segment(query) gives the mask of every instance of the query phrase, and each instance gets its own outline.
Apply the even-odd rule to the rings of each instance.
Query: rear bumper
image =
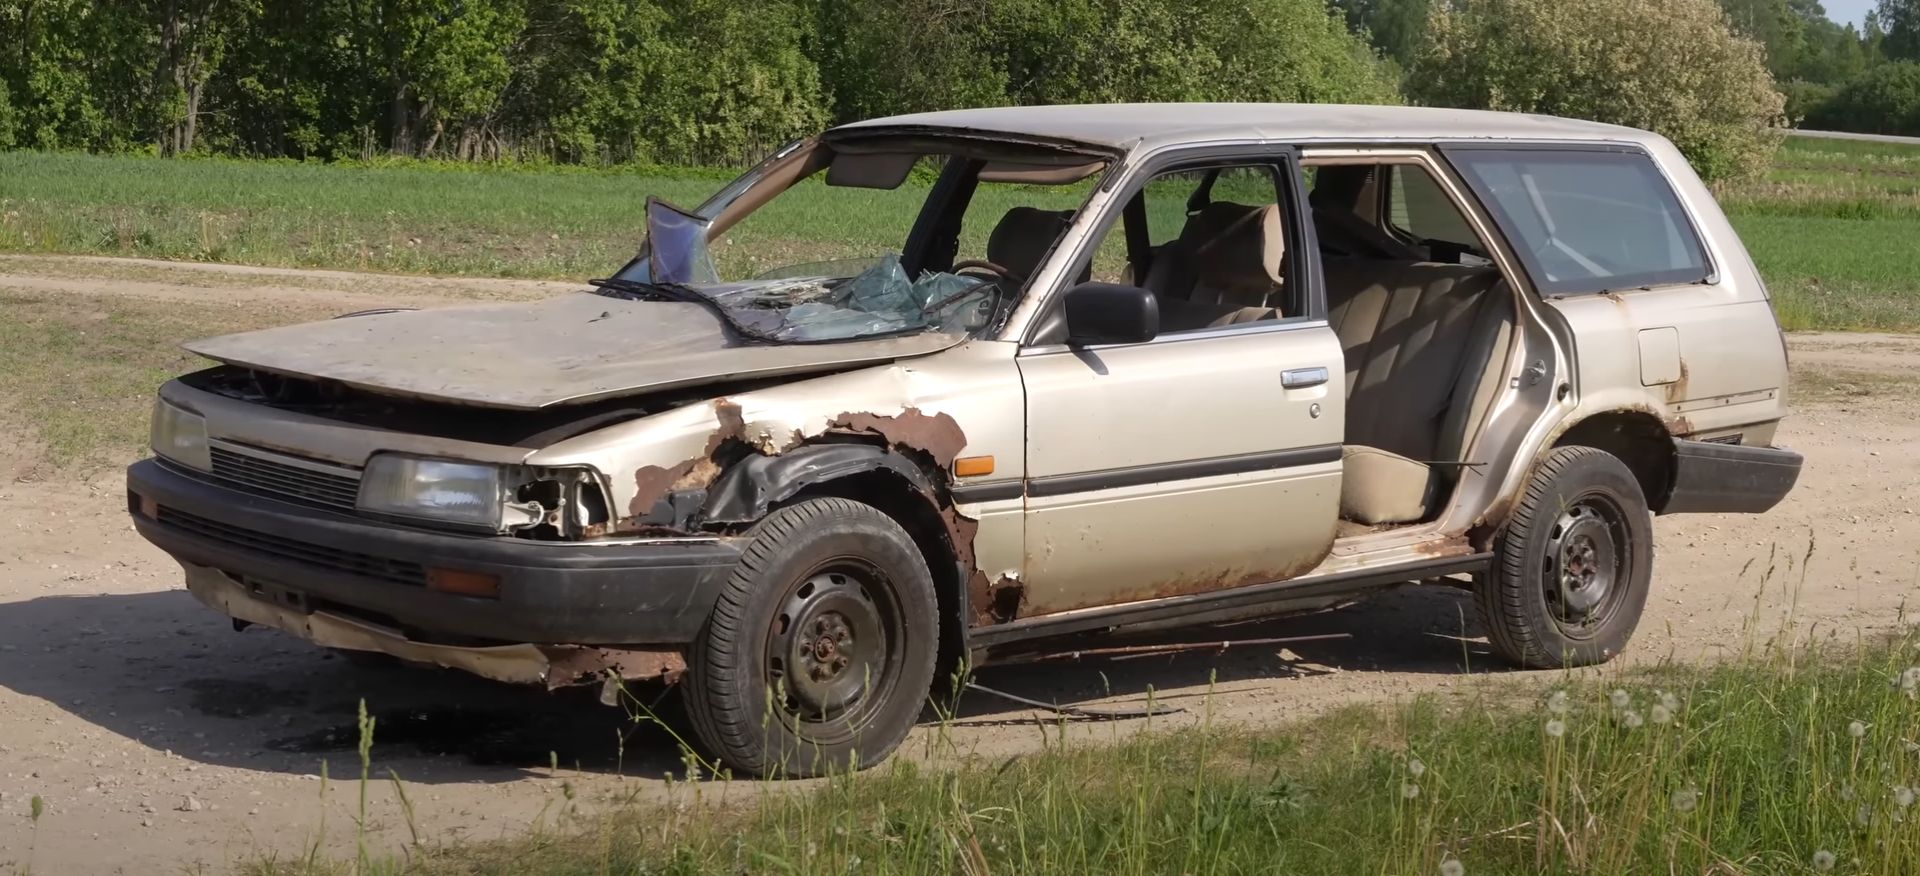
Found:
[[[1661,514],[1684,513],[1760,513],[1771,509],[1783,499],[1796,483],[1803,464],[1802,454],[1786,449],[1677,440],[1673,486],[1661,510]]]
[[[382,628],[413,642],[458,646],[526,643],[584,645],[683,645],[695,639],[739,556],[739,545],[731,539],[672,538],[610,543],[550,543],[503,537],[477,537],[411,529],[269,499],[206,483],[147,459],[128,468],[129,505],[138,532],[187,567],[213,570],[242,588],[242,598],[302,616],[320,614]],[[495,576],[499,582],[497,599],[428,590],[424,579],[430,569],[449,569]],[[232,617],[286,628],[288,624],[260,620],[223,607]],[[195,593],[217,607],[242,604]]]

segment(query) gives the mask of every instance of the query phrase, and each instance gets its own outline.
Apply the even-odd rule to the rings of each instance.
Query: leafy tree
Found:
[[[1127,101],[1237,100],[1382,102],[1398,100],[1389,69],[1318,0],[943,0],[823,0],[821,34],[828,51],[822,70],[834,93],[835,115],[842,120],[930,108],[1008,103],[1051,104]]]
[[[1428,42],[1408,77],[1415,99],[1435,105],[1546,113],[1627,125],[1659,132],[1674,142],[1706,178],[1754,175],[1765,168],[1779,141],[1785,100],[1773,85],[1760,44],[1732,32],[1719,6],[1712,0],[1458,0],[1433,12]]]
[[[1888,58],[1897,60],[1920,61],[1920,0],[1879,0],[1876,11],[1878,24],[1885,29],[1882,49]]]
[[[1432,0],[1331,0],[1332,5],[1343,13],[1352,31],[1366,33],[1372,46],[1386,57],[1402,64],[1409,62],[1423,43],[1427,21],[1431,11]]]

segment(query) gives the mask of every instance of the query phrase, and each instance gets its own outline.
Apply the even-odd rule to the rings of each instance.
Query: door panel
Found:
[[[1026,602],[1022,616],[1282,580],[1309,570],[1328,554],[1337,524],[1345,393],[1342,345],[1325,323],[1305,323],[1169,337],[1143,344],[1075,350],[1037,350],[1018,358],[1027,396]]]

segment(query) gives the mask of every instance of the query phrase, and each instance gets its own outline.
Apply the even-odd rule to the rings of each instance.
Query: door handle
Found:
[[[1329,369],[1325,367],[1315,367],[1289,370],[1282,373],[1282,379],[1283,387],[1287,389],[1300,389],[1323,385],[1329,381],[1330,375]]]

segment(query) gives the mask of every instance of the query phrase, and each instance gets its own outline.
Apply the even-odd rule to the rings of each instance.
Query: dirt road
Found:
[[[237,633],[178,588],[178,567],[132,534],[118,470],[0,483],[0,682],[0,872],[32,860],[34,873],[169,872],[198,865],[217,872],[239,857],[300,855],[315,845],[351,855],[360,768],[352,726],[362,697],[378,719],[368,826],[376,843],[497,836],[560,820],[569,802],[589,812],[628,797],[657,801],[673,793],[661,777],[685,770],[664,733],[630,726],[587,694],[555,695],[505,688],[448,673],[362,668],[263,629]],[[1780,509],[1758,518],[1702,516],[1660,519],[1656,586],[1646,619],[1624,663],[1712,660],[1774,631],[1789,612],[1804,635],[1851,637],[1893,626],[1918,580],[1920,422],[1920,338],[1810,334],[1791,339],[1800,395],[1780,438],[1809,456],[1803,483]],[[1347,611],[1234,630],[1239,637],[1351,633],[1350,639],[1229,653],[986,670],[983,683],[1039,700],[1136,703],[1150,686],[1162,701],[1192,702],[1213,685],[1215,719],[1274,723],[1340,703],[1397,698],[1473,682],[1524,683],[1535,677],[1502,669],[1488,656],[1466,595],[1452,589],[1405,589]],[[0,259],[0,283],[72,294],[245,302],[291,294],[346,310],[397,300],[407,304],[544,294],[552,285],[137,264],[116,260]],[[947,735],[958,751],[1001,756],[1041,745],[1030,712],[974,696]],[[1131,731],[1145,722],[1085,724],[1076,731],[1096,739]],[[908,745],[905,756],[928,757],[937,733],[924,727]],[[387,770],[401,777],[414,816],[408,819]],[[31,794],[47,804],[37,826],[26,817]],[[752,794],[744,785],[705,787],[705,794]]]

